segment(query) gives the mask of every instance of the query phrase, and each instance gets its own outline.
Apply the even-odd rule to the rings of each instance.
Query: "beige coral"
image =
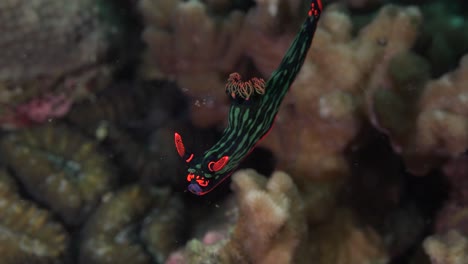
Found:
[[[236,222],[227,236],[217,231],[214,235],[209,232],[202,241],[195,239],[188,242],[183,252],[176,252],[165,263],[286,263],[320,263],[339,264],[388,263],[388,257],[383,238],[371,227],[358,223],[357,218],[351,210],[341,207],[320,222],[308,223],[308,210],[317,210],[312,206],[306,205],[291,177],[283,172],[276,172],[268,179],[253,170],[249,169],[236,172],[233,176],[232,188],[235,194],[237,206]],[[215,242],[208,236],[216,236]]]
[[[331,216],[325,224],[315,226],[311,233],[311,252],[317,251],[317,255],[320,263],[353,264],[381,264],[388,263],[389,259],[385,246],[383,238],[372,227],[363,227],[358,224],[352,212],[344,208],[338,208],[332,218]]]
[[[414,43],[421,20],[421,14],[417,8],[389,6],[382,8],[375,19],[360,31],[356,38],[352,38],[351,30],[352,26],[350,18],[335,6],[330,6],[325,10],[307,59],[290,92],[283,103],[272,131],[262,144],[272,149],[278,157],[280,168],[287,170],[295,177],[308,177],[323,178],[340,176],[347,172],[347,167],[342,152],[359,130],[363,119],[363,107],[367,94],[372,92],[375,88],[385,85],[386,70],[390,59],[396,54],[410,48]]]
[[[234,255],[234,259],[239,257],[245,261],[253,263],[294,263],[301,241],[304,241],[307,230],[303,209],[303,203],[297,189],[289,176],[282,172],[275,172],[268,181],[262,176],[251,170],[236,173],[233,179],[233,188],[237,195],[239,210],[239,218],[230,242],[226,247],[235,248],[239,251]]]
[[[389,69],[389,75],[393,77],[388,89],[378,89],[374,91],[373,100],[374,110],[373,108],[374,124],[389,135],[395,150],[402,155],[409,169],[414,173],[423,175],[431,169],[436,167],[448,160],[452,160],[464,152],[468,147],[468,59],[468,55],[461,59],[459,68],[436,79],[428,81],[427,75],[428,71],[421,58],[416,60],[410,58],[416,55],[402,54],[409,63],[405,66],[398,57],[391,64],[398,65],[401,69]],[[421,67],[426,69],[421,72]]]
[[[417,119],[417,123],[414,138],[415,142],[412,151],[419,153],[428,153],[449,158],[456,157],[465,151],[468,147],[468,54],[461,59],[459,68],[456,70],[428,83],[419,103],[420,112]]]
[[[190,241],[185,249],[184,258],[185,263],[299,263],[304,260],[298,259],[299,252],[303,250],[307,235],[307,228],[303,210],[303,203],[298,191],[291,179],[288,175],[282,172],[275,172],[269,180],[253,170],[244,170],[234,173],[232,187],[236,195],[238,211],[237,222],[230,236],[216,243],[207,245],[197,240]]]
[[[442,235],[437,235],[426,238],[423,244],[424,248],[426,252],[430,257],[433,264],[464,264],[468,258],[468,238],[455,230],[452,230]]]
[[[243,21],[243,13],[239,11],[232,12],[225,18],[217,17],[209,13],[208,7],[198,0],[187,1],[159,0],[142,0],[139,5],[145,19],[146,27],[143,33],[143,38],[148,47],[144,56],[144,63],[142,70],[143,78],[167,77],[176,81],[183,91],[187,93],[191,99],[191,111],[195,125],[205,127],[218,123],[226,115],[214,115],[216,119],[207,114],[224,108],[218,106],[226,105],[227,99],[224,89],[225,75],[233,71],[233,67],[238,61],[241,52],[239,38],[239,34]],[[226,107],[221,113],[227,114]]]

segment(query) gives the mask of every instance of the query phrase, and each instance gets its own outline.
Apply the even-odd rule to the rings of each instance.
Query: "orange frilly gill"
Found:
[[[252,151],[255,146],[268,132],[272,126],[282,101],[301,68],[311,44],[322,9],[321,0],[311,0],[308,11],[308,15],[300,30],[287,51],[279,66],[272,74],[270,78],[266,83],[263,79],[253,78],[248,81],[242,81],[240,75],[236,73],[230,74],[226,87],[226,92],[231,98],[231,104],[229,112],[228,126],[224,131],[219,141],[202,155],[198,157],[187,151],[179,134],[175,132],[175,145],[178,153],[186,162],[188,166],[186,179],[188,183],[188,190],[197,195],[206,194],[231,175],[245,157]]]

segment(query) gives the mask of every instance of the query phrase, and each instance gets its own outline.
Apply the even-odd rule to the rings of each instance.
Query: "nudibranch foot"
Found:
[[[226,93],[234,99],[238,97],[243,98],[241,99],[249,100],[251,96],[255,94],[262,95],[265,93],[265,81],[261,78],[257,78],[255,77],[247,81],[242,81],[240,74],[235,72],[230,74],[226,86]]]

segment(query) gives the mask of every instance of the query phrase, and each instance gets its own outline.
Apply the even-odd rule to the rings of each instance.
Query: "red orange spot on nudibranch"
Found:
[[[174,139],[176,148],[178,153],[180,157],[184,157],[185,153],[185,147],[182,140],[181,136],[176,132],[175,131]]]
[[[191,173],[187,175],[187,181],[190,182],[194,179],[195,175],[194,177],[194,174],[191,174]]]
[[[313,14],[313,16],[318,17],[320,13],[322,10],[322,4],[321,0],[317,0],[317,4],[316,6],[315,1],[311,3],[310,10],[309,8],[308,15],[310,18]]]
[[[229,157],[227,156],[223,156],[217,161],[216,162],[212,161],[208,163],[208,169],[213,172],[215,172],[221,170],[227,163],[229,159]]]
[[[193,159],[194,155],[193,153],[188,157],[190,158],[186,159],[187,164],[188,163]]]
[[[209,181],[202,179],[200,179],[198,180],[195,181],[201,186],[204,187],[208,186]]]

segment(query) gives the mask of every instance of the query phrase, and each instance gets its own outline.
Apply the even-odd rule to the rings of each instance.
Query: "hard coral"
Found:
[[[308,222],[306,210],[315,211],[314,207],[307,208],[297,188],[290,177],[282,172],[275,172],[269,180],[252,170],[237,171],[233,176],[232,188],[236,197],[237,207],[236,222],[227,232],[219,231],[208,231],[202,240],[194,239],[188,242],[184,250],[177,251],[170,256],[165,263],[267,263],[308,263],[312,262],[344,264],[354,263],[358,264],[367,263],[388,263],[388,258],[383,239],[371,226],[362,227],[352,211],[343,207],[330,214],[321,222]]]
[[[100,64],[109,43],[106,39],[110,27],[102,22],[99,15],[102,6],[96,1],[86,0],[80,0],[69,3],[55,0],[40,0],[32,2],[25,0],[5,0],[0,3],[0,55],[2,59],[0,63],[0,107],[4,109],[0,113],[0,126],[9,128],[27,125],[27,121],[38,122],[37,113],[26,112],[32,114],[24,116],[25,108],[30,108],[39,98],[64,96],[71,102],[87,89],[90,83],[100,76],[108,76],[108,69]],[[60,114],[52,112],[47,113],[41,112],[40,116],[44,115],[54,117]],[[43,108],[35,111],[44,111]],[[66,107],[61,111],[66,112]],[[31,116],[31,120],[26,119]]]
[[[69,238],[62,225],[53,220],[51,214],[33,203],[24,199],[17,194],[16,186],[10,175],[4,170],[0,168],[0,253],[2,257],[1,262],[4,263],[62,263],[68,244]]]
[[[186,1],[158,0],[140,0],[140,7],[146,22],[146,27],[143,33],[143,37],[148,47],[145,57],[145,62],[143,71],[146,78],[166,76],[177,81],[179,85],[189,96],[192,100],[193,113],[202,112],[194,121],[201,126],[208,126],[218,122],[223,117],[219,116],[215,121],[211,118],[206,119],[207,115],[202,114],[209,108],[211,112],[221,105],[225,105],[227,98],[224,91],[224,75],[232,70],[239,58],[240,54],[239,34],[243,19],[243,13],[234,11],[224,18],[212,15],[205,5],[197,0]]]
[[[375,19],[360,31],[356,38],[352,38],[351,32],[352,26],[350,18],[337,8],[329,6],[325,11],[303,68],[282,105],[275,125],[270,134],[262,144],[272,149],[278,156],[281,167],[291,173],[295,177],[314,177],[323,178],[340,176],[348,170],[342,152],[356,134],[364,120],[363,102],[376,88],[386,84],[386,72],[390,59],[397,54],[411,48],[416,38],[418,28],[421,22],[421,14],[417,8],[389,6],[382,8]]]
[[[372,227],[360,227],[351,211],[340,207],[331,218],[324,224],[313,227],[311,231],[311,241],[310,245],[309,256],[316,254],[317,263],[354,264],[381,264],[388,263],[389,258],[387,254],[383,239]]]
[[[453,230],[443,235],[431,236],[424,241],[424,248],[426,252],[430,257],[433,264],[461,264],[465,263],[468,258],[468,238]]]
[[[75,132],[64,126],[44,126],[28,130],[13,132],[4,137],[0,143],[0,149],[5,162],[15,173],[26,189],[34,198],[44,203],[63,218],[67,224],[79,224],[94,207],[102,195],[113,186],[115,176],[108,160],[98,150],[96,143]]]
[[[307,232],[307,228],[303,210],[303,204],[297,189],[289,176],[281,171],[273,174],[271,179],[269,180],[252,170],[244,170],[234,174],[232,187],[237,196],[238,214],[237,222],[232,233],[224,240],[222,235],[213,241],[206,237],[203,243],[197,240],[193,240],[187,244],[184,255],[174,254],[166,263],[182,259],[186,263],[297,263],[299,253],[303,248]]]
[[[86,224],[83,230],[80,252],[80,259],[79,263],[143,263],[150,263],[150,257],[145,251],[142,245],[132,239],[136,230],[133,226],[141,220],[153,202],[154,198],[146,191],[141,186],[129,186],[115,193],[110,193],[105,196],[102,203],[93,214]]]
[[[420,112],[417,119],[417,124],[414,139],[413,151],[417,153],[431,153],[431,155],[440,156],[447,158],[456,157],[465,151],[468,147],[468,56],[461,58],[460,67],[456,70],[428,83],[419,103],[419,108]]]
[[[383,128],[391,138],[394,148],[397,152],[401,153],[407,165],[412,172],[418,174],[425,174],[431,169],[437,167],[447,160],[454,159],[465,151],[468,147],[468,77],[468,55],[461,59],[459,68],[437,79],[426,82],[425,77],[419,81],[416,75],[412,77],[409,86],[394,81],[385,94],[378,91],[374,94],[375,118],[378,127]],[[412,67],[427,68],[420,64],[414,62]],[[390,73],[393,79],[397,78],[394,73]]]
[[[143,36],[148,48],[145,58],[144,73],[146,77],[160,77],[164,76],[175,80],[178,84],[191,98],[191,117],[194,124],[199,127],[206,127],[219,124],[224,120],[227,112],[227,100],[224,87],[225,80],[232,71],[246,71],[246,57],[254,62],[256,69],[266,76],[276,67],[290,43],[301,19],[305,14],[297,16],[298,12],[303,9],[303,1],[275,0],[256,0],[257,5],[246,13],[236,9],[230,10],[226,16],[222,17],[223,13],[219,11],[221,5],[225,11],[229,5],[215,1],[204,1],[194,0],[186,2],[170,1],[141,0],[140,4],[142,12],[145,18],[146,26]]]
[[[230,241],[225,248],[230,250],[229,257],[236,263],[242,262],[261,263],[293,263],[297,261],[298,251],[301,247],[300,243],[305,241],[307,228],[303,210],[303,203],[298,191],[290,177],[282,172],[275,172],[269,181],[252,170],[237,172],[233,179],[233,188],[237,195],[239,210],[238,220]]]

